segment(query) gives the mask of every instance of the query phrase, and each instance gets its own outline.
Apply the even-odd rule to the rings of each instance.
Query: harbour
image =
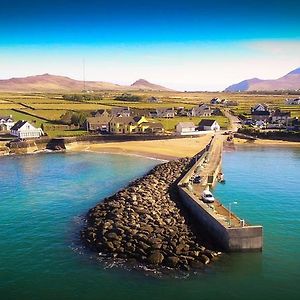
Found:
[[[120,299],[125,293],[132,299],[157,299],[163,294],[165,299],[209,299],[217,296],[234,299],[246,299],[270,297],[281,300],[288,292],[290,300],[299,299],[300,291],[297,287],[297,275],[300,267],[296,258],[299,253],[299,219],[300,209],[297,194],[297,188],[300,184],[297,176],[300,165],[300,157],[299,148],[239,148],[234,152],[223,152],[222,169],[226,177],[226,185],[218,184],[213,191],[215,197],[222,200],[223,205],[227,207],[232,200],[239,203],[232,207],[233,213],[244,218],[249,224],[264,224],[264,248],[262,252],[239,253],[229,253],[197,275],[191,274],[185,279],[168,278],[160,280],[145,276],[141,273],[130,272],[99,264],[83,253],[76,239],[80,227],[79,222],[89,208],[126,185],[132,180],[139,177],[156,165],[156,161],[116,154],[82,153],[1,157],[1,165],[7,176],[2,179],[0,187],[1,196],[0,213],[2,224],[0,245],[1,275],[0,289],[7,299],[38,299],[42,296],[46,299],[60,298],[67,299],[98,299],[100,294],[105,299]],[[127,168],[128,174],[119,175],[120,166]],[[114,178],[114,184],[107,185],[107,178]],[[21,187],[16,191],[13,182]],[[282,178],[285,178],[285,186],[281,186]],[[287,196],[288,201],[283,201],[283,195]],[[281,158],[275,166],[274,162],[277,158]],[[72,186],[72,191],[65,189]],[[110,173],[104,171],[109,167]]]

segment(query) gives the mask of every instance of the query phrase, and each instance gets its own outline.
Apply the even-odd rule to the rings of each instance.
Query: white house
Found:
[[[213,97],[215,98],[211,99],[210,103],[214,105],[216,104],[220,104],[221,103],[221,99],[217,97]]]
[[[151,117],[166,118],[174,118],[175,116],[175,112],[174,108],[159,108],[155,110],[151,110],[149,113],[150,118]]]
[[[192,117],[197,116],[210,116],[212,115],[212,111],[210,107],[211,106],[209,106],[205,104],[199,104],[199,105],[194,107],[189,111],[187,115]]]
[[[0,131],[3,130],[8,131],[6,130],[10,130],[13,126],[15,124],[11,115],[9,116],[0,116]]]
[[[251,116],[253,121],[268,121],[270,117],[271,113],[267,105],[265,104],[256,104],[255,106],[251,108]]]
[[[19,121],[10,129],[11,135],[15,136],[21,139],[38,138],[42,136],[43,134],[43,132],[41,128],[37,128],[30,124],[29,122],[22,120],[23,121]]]
[[[199,128],[200,130],[209,131],[219,131],[220,129],[220,125],[218,124],[216,120],[208,119],[205,119],[201,120],[199,124]]]
[[[195,126],[193,122],[181,122],[176,125],[176,132],[179,134],[187,134],[195,132]]]
[[[291,117],[291,112],[286,112],[279,110],[281,109],[276,109],[271,115],[271,121],[272,123],[276,123],[287,124],[289,120]]]
[[[267,105],[265,104],[259,104],[261,103],[257,104],[253,107],[251,108],[251,112],[256,112],[269,111],[269,109]]]
[[[288,98],[290,99],[286,99],[286,104],[289,105],[300,105],[300,98]]]

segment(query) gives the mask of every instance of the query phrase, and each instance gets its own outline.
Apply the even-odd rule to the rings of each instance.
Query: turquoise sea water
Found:
[[[155,165],[158,161],[137,157],[91,153],[77,154],[36,155],[17,157],[0,157],[1,178],[0,183],[0,299],[7,299],[176,299],[300,299],[300,172],[300,149],[247,149],[224,154],[223,168],[226,176],[226,184],[217,186],[215,193],[226,206],[231,200],[239,203],[233,206],[233,211],[253,224],[262,224],[264,228],[264,249],[263,253],[225,254],[220,260],[200,274],[183,279],[160,279],[147,277],[139,273],[116,269],[106,269],[86,255],[76,251],[81,217],[101,199],[113,193],[130,181],[146,172]]]

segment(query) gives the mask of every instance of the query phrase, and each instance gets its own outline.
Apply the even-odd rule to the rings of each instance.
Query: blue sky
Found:
[[[88,0],[84,1],[56,0],[42,0],[0,0],[0,78],[47,73],[51,73],[70,76],[81,80],[82,58],[86,61],[86,79],[109,81],[126,84],[139,78],[143,78],[181,90],[221,90],[229,84],[251,77],[276,78],[293,69],[300,66],[300,20],[299,16],[300,4],[290,0],[282,1],[229,1],[216,0],[206,1],[176,0],[170,1],[116,0],[106,1]]]

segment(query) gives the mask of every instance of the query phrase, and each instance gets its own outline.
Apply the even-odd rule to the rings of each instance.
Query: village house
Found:
[[[164,127],[161,123],[155,122],[146,122],[141,124],[144,130],[143,132],[147,133],[156,134],[164,133]]]
[[[220,126],[217,122],[216,120],[210,119],[205,119],[201,120],[199,124],[199,128],[200,130],[209,131],[218,131],[220,130]]]
[[[211,115],[220,116],[224,115],[223,114],[220,108],[216,107],[212,110],[212,111]]]
[[[211,107],[205,104],[199,104],[199,105],[194,107],[189,111],[187,115],[190,117],[203,116],[210,116],[212,115],[212,111]]]
[[[176,110],[176,115],[179,116],[188,116],[189,111],[187,110],[183,107],[177,107]]]
[[[290,99],[286,99],[286,104],[289,105],[300,105],[300,98],[288,98]]]
[[[109,123],[111,119],[111,117],[109,116],[96,116],[94,117],[88,117],[86,120],[86,131],[107,133],[110,131],[109,128]]]
[[[32,125],[27,121],[21,120],[23,121],[18,121],[18,122],[14,124],[10,131],[11,135],[18,137],[20,139],[40,138],[43,134],[43,132],[41,128],[37,128]]]
[[[211,99],[210,103],[214,105],[219,104],[221,103],[221,99],[217,97],[213,97],[215,98]]]
[[[92,113],[92,116],[95,117],[109,117],[110,115],[108,111],[104,109],[99,109],[101,110],[98,110]]]
[[[296,131],[300,131],[300,121],[298,117],[294,117],[296,118],[292,119],[291,123],[292,127],[291,129]]]
[[[15,124],[13,119],[11,115],[9,116],[0,116],[0,131],[9,131],[13,126]]]
[[[271,123],[276,123],[287,124],[289,119],[291,118],[291,112],[284,112],[279,109],[276,109],[271,115]]]
[[[131,112],[129,107],[113,107],[111,110],[111,116],[116,117],[122,116],[123,117],[130,117],[131,113]]]
[[[257,104],[253,107],[251,107],[251,112],[264,111],[269,111],[269,108],[267,104],[261,104],[259,103]]]
[[[154,122],[149,122],[144,116],[126,117],[120,116],[110,117],[103,116],[99,117],[88,117],[86,121],[86,130],[93,132],[106,133],[119,134],[142,133],[164,133],[164,128],[162,124]]]
[[[222,105],[227,106],[238,106],[238,102],[236,101],[224,99],[222,99],[221,102]]]
[[[133,128],[132,132],[138,133],[142,133],[146,131],[145,130],[149,127],[146,124],[148,123],[148,119],[147,121],[146,117],[142,116],[135,116],[133,119],[135,123],[135,128]]]
[[[111,118],[111,119],[109,122],[109,132],[115,134],[125,134],[132,133],[133,129],[137,128],[136,127],[133,117],[115,116]]]
[[[114,117],[110,120],[109,125],[109,127],[110,133],[117,134],[143,133],[160,133],[164,132],[164,128],[162,124],[158,123],[154,123],[148,122],[148,120],[143,116],[141,117]]]
[[[267,128],[267,122],[262,120],[259,120],[254,123],[254,127],[265,128]]]
[[[174,118],[175,116],[175,112],[174,108],[157,108],[159,109],[151,110],[149,111],[149,115],[150,117],[165,118]]]
[[[269,120],[271,114],[269,109],[267,105],[265,104],[257,104],[256,106],[251,108],[251,117],[253,121],[265,121],[265,122]]]
[[[146,102],[153,103],[162,103],[162,101],[160,99],[153,96],[152,96],[148,98],[147,97]]]
[[[181,122],[176,125],[176,133],[182,135],[189,134],[193,134],[195,132],[196,128],[193,122]]]

